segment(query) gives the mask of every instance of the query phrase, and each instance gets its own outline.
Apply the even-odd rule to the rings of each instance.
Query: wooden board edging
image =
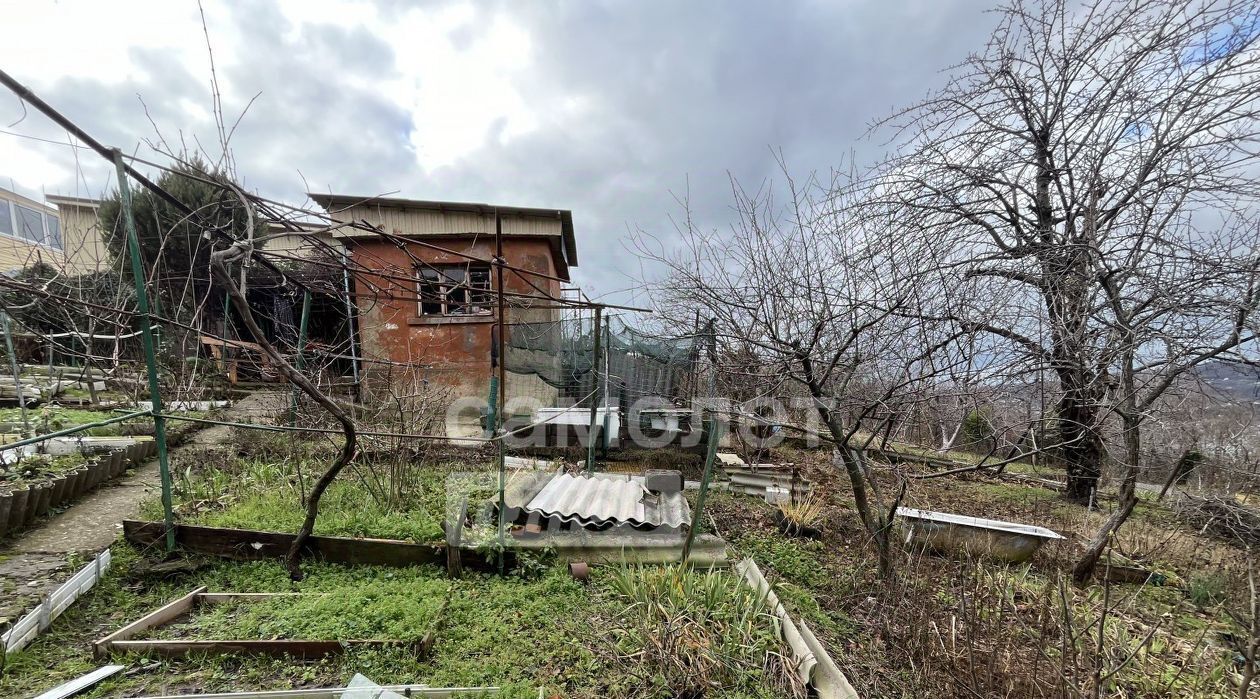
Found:
[[[445,547],[440,544],[419,544],[405,541],[346,537],[312,536],[308,542],[307,555],[335,563],[358,565],[406,566],[428,564],[445,565]],[[176,544],[191,552],[240,560],[261,560],[281,558],[286,555],[296,536],[290,533],[177,524],[175,528]],[[165,534],[164,523],[125,519],[123,526],[125,539],[136,546],[147,547],[160,544]]]
[[[179,657],[190,653],[211,654],[258,654],[307,658],[316,658],[343,653],[350,647],[412,647],[420,657],[426,656],[434,643],[433,634],[427,634],[420,641],[410,641],[395,639],[363,639],[345,640],[323,639],[226,639],[222,640],[180,639],[153,639],[131,640],[137,634],[159,628],[205,604],[218,604],[234,602],[258,602],[271,599],[303,596],[303,593],[208,593],[206,586],[201,586],[134,621],[95,642],[92,647],[95,656],[129,652],[166,657]]]

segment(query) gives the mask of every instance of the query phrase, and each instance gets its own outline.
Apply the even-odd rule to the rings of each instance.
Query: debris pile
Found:
[[[1260,543],[1260,511],[1227,497],[1215,496],[1197,496],[1186,493],[1175,503],[1176,512],[1180,518],[1200,531],[1210,533],[1222,539],[1249,547]]]

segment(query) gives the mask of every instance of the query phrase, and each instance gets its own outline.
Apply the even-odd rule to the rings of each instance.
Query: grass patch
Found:
[[[451,582],[435,567],[388,568],[335,566],[311,562],[303,566],[308,576],[300,585],[291,583],[279,562],[218,562],[177,582],[137,578],[139,556],[128,546],[116,545],[114,567],[100,584],[75,604],[27,649],[10,657],[0,681],[0,696],[29,696],[98,667],[90,652],[91,641],[202,585],[216,591],[327,593],[300,601],[206,607],[204,611],[167,627],[167,634],[194,638],[263,637],[419,639],[450,590],[451,600],[431,658],[421,660],[406,648],[359,649],[347,655],[315,662],[244,656],[191,657],[161,661],[161,668],[127,677],[114,677],[81,697],[98,697],[186,691],[241,691],[344,684],[358,671],[381,683],[426,683],[436,686],[502,685],[506,697],[536,697],[539,686],[568,696],[599,697],[608,668],[588,649],[597,610],[591,591],[554,566],[535,578],[472,576]],[[120,661],[133,667],[149,665],[146,659],[123,656]]]
[[[308,484],[323,467],[320,461],[295,460],[285,464],[277,461],[246,459],[231,459],[220,467],[189,463],[180,471],[174,488],[174,508],[181,523],[209,526],[277,531],[297,531],[305,516],[297,465]],[[322,498],[315,533],[320,535],[382,538],[427,542],[440,539],[446,499],[446,481],[441,473],[418,471],[396,506],[387,506],[366,484],[367,475],[359,471],[367,466],[355,465],[346,470],[328,489]],[[142,515],[150,519],[161,519],[161,505],[155,498],[142,504]]]
[[[154,629],[145,638],[180,638],[212,640],[261,638],[270,639],[395,639],[418,642],[434,620],[448,589],[443,580],[410,579],[404,580],[371,580],[321,593],[308,593],[298,597],[280,597],[264,601],[246,601],[205,605],[189,618]]]
[[[422,511],[388,511],[375,504],[363,491],[352,484],[334,483],[322,497],[315,533],[319,535],[385,538],[421,542],[427,542],[441,538],[440,522]],[[224,509],[204,512],[189,519],[187,523],[209,526],[296,532],[306,515],[295,493],[282,491],[251,492]]]
[[[114,659],[133,668],[150,668],[127,676],[115,676],[80,696],[89,698],[164,693],[237,691],[342,685],[359,672],[381,683],[424,683],[434,686],[501,686],[505,697],[563,696],[584,699],[674,696],[660,677],[627,649],[659,639],[661,629],[644,625],[633,639],[629,633],[633,617],[656,624],[659,611],[640,603],[623,583],[642,579],[651,600],[669,605],[671,618],[689,620],[669,636],[679,642],[704,638],[724,643],[711,676],[720,680],[705,697],[784,697],[770,677],[778,647],[772,628],[730,573],[688,573],[679,579],[660,577],[659,569],[625,572],[597,567],[588,586],[574,581],[562,566],[547,566],[531,577],[472,575],[452,581],[437,567],[384,568],[335,566],[308,561],[305,581],[292,584],[280,563],[210,561],[207,567],[175,581],[145,576],[138,554],[126,544],[114,546],[114,565],[103,581],[74,605],[27,649],[10,657],[0,681],[0,696],[30,696],[99,667],[90,650],[91,641],[202,585],[214,591],[325,593],[299,600],[208,606],[152,635],[194,638],[395,638],[415,641],[428,630],[444,600],[450,596],[431,656],[421,660],[408,648],[366,648],[318,661],[232,655],[164,659],[123,656]],[[674,593],[675,581],[685,587],[685,594]],[[699,646],[684,651],[705,654]]]
[[[1052,505],[1059,504],[1062,500],[1061,495],[1054,491],[1044,488],[1016,484],[996,483],[974,483],[973,488],[987,500],[1005,502],[1028,507],[1039,505]]]
[[[743,697],[763,697],[804,696],[803,688],[796,686],[784,648],[773,631],[773,614],[765,602],[737,575],[724,571],[699,572],[674,565],[651,567],[625,567],[613,570],[608,580],[612,599],[623,607],[615,630],[616,648],[625,668],[642,696],[665,697],[708,696],[716,690]]]

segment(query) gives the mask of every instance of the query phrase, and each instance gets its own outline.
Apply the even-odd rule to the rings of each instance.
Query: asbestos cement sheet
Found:
[[[596,474],[592,476],[574,476],[567,474],[558,474],[551,479],[526,506],[527,511],[584,525],[628,524],[635,527],[668,527],[675,528],[690,524],[690,509],[682,492],[654,494],[646,490],[642,477],[617,474]]]

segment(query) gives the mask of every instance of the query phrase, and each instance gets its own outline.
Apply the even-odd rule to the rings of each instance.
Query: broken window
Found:
[[[490,269],[488,265],[467,264],[463,265],[426,265],[417,269],[419,314],[423,316],[452,316],[485,315],[490,313]]]

